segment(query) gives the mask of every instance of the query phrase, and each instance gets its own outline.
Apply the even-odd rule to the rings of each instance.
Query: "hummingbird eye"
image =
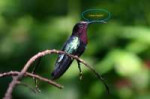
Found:
[[[80,28],[83,28],[83,25],[79,25]]]

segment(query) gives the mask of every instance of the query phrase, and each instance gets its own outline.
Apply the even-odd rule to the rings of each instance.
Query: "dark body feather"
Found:
[[[71,64],[72,64],[73,60],[72,58],[66,55],[62,54],[60,54],[55,65],[56,67],[54,71],[52,72],[52,76],[53,78],[51,79],[56,79],[60,77],[60,76],[64,74],[64,72],[68,69]],[[68,53],[70,54],[79,56],[84,52],[86,45],[87,44],[84,44],[81,40],[80,43],[77,49],[75,51],[74,49],[72,53]],[[71,37],[64,46],[62,50],[63,51],[67,52],[65,50],[65,49],[68,43],[69,44],[71,42],[73,37]],[[70,50],[72,50],[71,48]]]

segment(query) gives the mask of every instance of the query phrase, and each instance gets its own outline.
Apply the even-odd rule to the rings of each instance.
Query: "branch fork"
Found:
[[[8,88],[3,99],[12,99],[12,93],[14,89],[17,86],[15,85],[22,84],[25,86],[26,86],[30,87],[27,85],[22,83],[21,80],[24,77],[29,77],[37,79],[52,85],[52,86],[62,89],[63,87],[63,86],[53,81],[46,78],[40,76],[33,73],[31,73],[27,72],[29,68],[30,66],[31,68],[31,64],[33,64],[35,60],[36,60],[44,56],[51,54],[64,54],[70,57],[71,57],[77,61],[79,70],[80,72],[80,79],[82,79],[82,73],[80,65],[80,63],[84,64],[84,66],[85,66],[94,73],[97,77],[97,78],[101,80],[105,86],[108,93],[109,93],[109,89],[107,85],[104,81],[101,75],[98,73],[89,65],[83,60],[77,56],[71,55],[72,54],[67,54],[66,52],[58,50],[52,49],[54,50],[47,50],[40,52],[29,59],[20,72],[16,71],[4,72],[6,73],[0,73],[0,78],[2,77],[11,76],[13,79],[10,83]]]

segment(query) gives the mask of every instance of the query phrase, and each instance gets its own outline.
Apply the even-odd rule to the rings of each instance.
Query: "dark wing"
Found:
[[[53,79],[57,79],[58,78],[62,75],[63,75],[66,70],[68,69],[71,64],[73,60],[72,58],[66,55],[62,54],[60,54],[57,60],[55,65],[55,69],[52,73],[52,75]],[[63,51],[64,51],[69,54],[77,55],[78,50],[80,46],[80,41],[78,37],[74,36],[73,36],[69,38],[69,41],[68,39],[64,46],[62,50]]]

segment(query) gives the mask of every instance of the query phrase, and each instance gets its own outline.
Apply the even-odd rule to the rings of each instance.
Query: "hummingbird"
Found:
[[[71,35],[65,43],[62,49],[62,51],[63,51],[69,54],[75,55],[79,57],[82,55],[85,50],[88,43],[87,30],[88,26],[90,22],[86,21],[80,21],[79,23],[75,24],[75,26],[74,27]],[[51,75],[52,75],[52,79],[54,80],[57,79],[62,76],[65,72],[70,66],[72,63],[74,59],[64,54],[59,54],[58,58],[57,59],[55,64],[55,68]],[[81,68],[79,67],[80,72],[81,70]],[[79,62],[78,65],[79,66]]]
[[[62,49],[62,51],[63,51],[69,54],[75,55],[79,57],[82,55],[85,50],[88,43],[87,30],[87,29],[89,25],[89,24],[94,23],[107,23],[105,22],[92,22],[86,21],[82,21],[78,23],[74,26],[74,27],[71,35],[65,43]],[[55,68],[51,74],[52,75],[52,79],[55,80],[61,77],[70,66],[72,63],[74,59],[64,54],[59,54],[59,55],[55,63]],[[97,77],[102,81],[108,93],[109,93],[109,88],[107,84],[105,82],[101,75],[94,70],[92,70]],[[80,63],[81,62],[77,61],[78,63],[78,67],[80,72],[80,76],[82,77],[82,72],[80,67]],[[83,78],[79,78],[81,79]]]

